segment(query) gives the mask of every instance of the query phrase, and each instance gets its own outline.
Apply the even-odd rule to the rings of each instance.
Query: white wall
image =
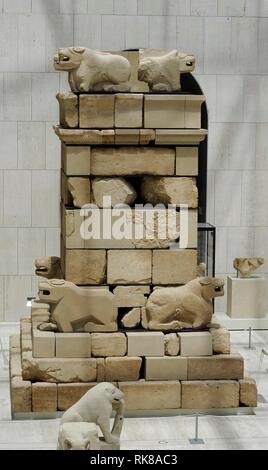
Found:
[[[33,274],[33,259],[38,255],[50,255],[59,253],[59,181],[60,147],[51,127],[58,119],[56,92],[67,89],[65,74],[54,73],[52,65],[52,57],[58,46],[79,45],[103,49],[118,49],[142,47],[177,47],[183,51],[196,54],[198,62],[196,75],[207,96],[210,120],[208,198],[208,221],[217,224],[217,274],[233,273],[232,260],[234,256],[258,255],[267,257],[267,264],[263,271],[268,273],[268,16],[268,0],[22,0],[0,0],[0,112],[0,320],[14,321],[24,312],[25,297],[36,290],[36,280]]]

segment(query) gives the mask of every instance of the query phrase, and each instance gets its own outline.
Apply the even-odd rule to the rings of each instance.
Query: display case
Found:
[[[215,277],[215,251],[216,231],[216,227],[208,223],[198,223],[198,263],[205,263],[206,267],[205,275],[211,277]]]

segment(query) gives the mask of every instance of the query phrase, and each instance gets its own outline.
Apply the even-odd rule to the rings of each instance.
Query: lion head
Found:
[[[39,258],[35,259],[35,274],[38,276],[44,277],[49,279],[50,278],[55,278],[60,277],[60,258],[55,256],[50,256],[52,257]]]
[[[38,299],[35,301],[39,302],[50,303],[48,304],[58,303],[62,298],[64,295],[64,290],[65,288],[70,286],[71,283],[66,281],[62,279],[53,279],[51,280],[41,281],[39,284]]]
[[[192,55],[185,54],[183,53],[179,53],[180,72],[181,73],[187,73],[193,71],[195,67],[195,57]]]
[[[69,71],[78,68],[82,60],[83,55],[86,50],[86,48],[82,47],[68,47],[64,48],[60,48],[57,53],[54,57],[54,67],[56,70],[60,70]]]
[[[111,383],[107,383],[109,382],[105,383],[105,393],[110,402],[111,403],[115,405],[119,403],[119,402],[123,400],[124,396],[123,392],[116,387]]]
[[[207,299],[210,299],[216,297],[225,295],[224,294],[224,286],[225,282],[224,279],[220,278],[204,277],[199,277],[198,280],[202,288],[202,296]]]

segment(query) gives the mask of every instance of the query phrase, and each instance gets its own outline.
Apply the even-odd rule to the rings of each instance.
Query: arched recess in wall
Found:
[[[199,147],[198,170],[198,174],[197,183],[199,194],[199,203],[198,220],[201,224],[207,222],[206,217],[207,188],[207,146],[208,136],[204,141],[200,143]],[[204,94],[200,86],[195,78],[192,74],[181,74],[181,80],[182,92],[202,95]],[[203,102],[201,110],[201,127],[204,129],[208,129],[208,115],[206,102]]]

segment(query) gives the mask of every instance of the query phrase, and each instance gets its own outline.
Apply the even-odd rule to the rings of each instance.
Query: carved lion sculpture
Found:
[[[156,289],[149,297],[143,313],[143,326],[148,329],[161,330],[191,328],[202,328],[207,326],[211,320],[213,312],[212,298],[224,295],[224,280],[220,278],[199,277],[187,283],[186,285],[177,287],[165,287]]]
[[[131,67],[129,62],[126,58],[122,56],[93,50],[82,47],[68,47],[64,48],[60,48],[54,58],[54,69],[69,72],[69,82],[72,92],[78,92],[109,91],[107,92],[122,91],[129,91],[130,87],[128,82],[131,74]]]
[[[258,257],[249,257],[247,258],[235,258],[233,262],[233,264],[234,268],[238,271],[239,275],[239,277],[243,278],[247,278],[251,276],[249,275],[256,270],[261,266],[264,264],[264,258]]]
[[[140,49],[140,56],[138,72],[138,80],[148,83],[150,91],[157,92],[172,92],[181,90],[180,75],[181,73],[185,73],[193,71],[195,66],[195,60],[194,56],[180,53],[175,49],[171,51],[159,49]]]
[[[98,450],[100,441],[99,440],[97,427],[94,423],[79,422],[74,423],[65,423],[60,426],[58,438],[58,450]]]
[[[85,422],[90,423],[94,423],[99,426],[103,434],[106,443],[111,444],[118,444],[123,424],[124,412],[124,394],[116,387],[112,383],[102,382],[91,389],[77,402],[64,413],[61,419],[61,425],[65,423]],[[116,413],[112,431],[110,429],[110,418],[114,409]]]
[[[51,321],[56,323],[59,331],[67,333],[79,330],[100,332],[117,331],[117,308],[114,302],[114,295],[105,288],[91,289],[81,288],[70,282],[58,279],[54,279],[40,282],[37,302],[46,303],[50,305],[50,313]]]
[[[39,258],[35,259],[35,274],[38,276],[44,277],[48,279],[62,278],[62,276],[60,264],[60,258],[55,256],[49,256],[51,257]]]

